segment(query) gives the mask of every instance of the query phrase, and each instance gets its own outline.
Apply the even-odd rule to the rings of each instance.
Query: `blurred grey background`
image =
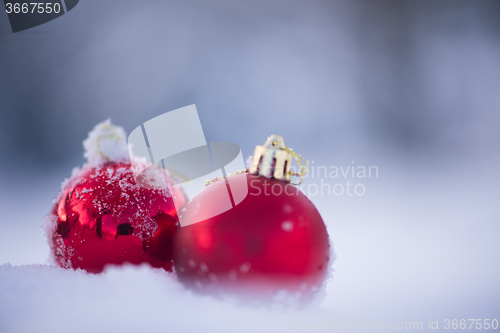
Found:
[[[246,157],[273,132],[284,136],[286,144],[317,165],[378,165],[380,178],[365,180],[366,194],[361,197],[318,196],[312,199],[323,215],[339,257],[333,281],[328,286],[330,308],[347,312],[365,308],[416,314],[432,311],[479,318],[499,311],[500,205],[498,165],[500,160],[500,0],[371,1],[300,0],[272,1],[171,1],[81,0],[75,9],[60,18],[25,32],[11,34],[6,14],[0,13],[0,198],[1,206],[0,263],[26,264],[46,261],[49,251],[39,227],[63,181],[73,167],[84,163],[82,141],[97,122],[110,118],[128,132],[149,119],[176,108],[196,103],[207,140],[239,143]]]
[[[80,142],[97,122],[110,118],[129,132],[139,124],[161,113],[194,103],[199,109],[207,139],[238,142],[249,155],[255,144],[264,141],[270,133],[279,132],[299,151],[328,148],[328,155],[355,144],[367,144],[407,153],[437,151],[441,154],[463,154],[479,149],[489,151],[499,143],[500,61],[500,3],[496,1],[218,1],[102,1],[82,0],[75,11],[49,23],[17,34],[9,33],[7,15],[0,15],[0,130],[2,143],[0,151],[4,171],[28,163],[44,168],[82,163]]]

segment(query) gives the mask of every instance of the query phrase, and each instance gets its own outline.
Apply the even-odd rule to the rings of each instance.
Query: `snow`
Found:
[[[180,284],[173,274],[146,266],[109,267],[104,274],[96,275],[44,265],[13,266],[6,264],[0,266],[0,332],[99,332],[104,330],[115,332],[253,332],[287,331],[290,317],[297,316],[300,310],[289,307],[278,302],[256,305],[243,304],[238,298],[229,295],[216,297],[197,294]]]
[[[96,167],[110,161],[115,162],[125,162],[129,161],[129,152],[128,150],[126,134],[123,128],[112,124],[110,119],[108,119],[96,125],[93,130],[89,133],[88,137],[83,143],[85,151],[84,155],[87,159],[87,167]]]

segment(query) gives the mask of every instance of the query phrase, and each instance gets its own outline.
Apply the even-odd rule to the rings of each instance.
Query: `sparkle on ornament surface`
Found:
[[[205,230],[200,230],[200,232],[196,235],[197,239],[196,237],[197,244],[201,249],[208,250],[212,249],[214,245],[214,238],[210,231],[205,228],[202,228]]]
[[[291,232],[293,229],[293,222],[288,221],[284,221],[283,223],[282,221],[281,227],[284,231],[289,232]]]
[[[247,262],[240,266],[240,269],[241,273],[246,274],[250,270],[251,266],[251,264]]]

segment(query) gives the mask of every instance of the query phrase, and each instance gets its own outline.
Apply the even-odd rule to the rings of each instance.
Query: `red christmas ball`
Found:
[[[79,268],[94,273],[102,272],[106,264],[119,265],[125,263],[139,264],[148,262],[151,266],[172,271],[173,239],[178,223],[178,218],[173,197],[181,208],[187,199],[181,190],[170,190],[164,183],[175,184],[163,169],[154,167],[146,170],[148,164],[135,158],[133,166],[131,164],[124,130],[107,120],[97,125],[84,142],[85,152],[88,161],[81,170],[76,170],[71,178],[65,182],[52,210],[46,220],[45,226],[53,259],[57,265],[66,268]],[[134,172],[140,175],[147,186],[137,186]]]
[[[183,196],[183,193],[172,193],[168,190],[148,189],[137,187],[130,164],[116,163],[108,163],[98,167],[84,170],[70,180],[56,203],[49,217],[54,222],[50,242],[55,262],[60,266],[66,268],[80,268],[93,273],[101,272],[106,264],[122,264],[126,262],[134,264],[148,263],[154,267],[161,267],[168,271],[172,269],[173,238],[178,224],[176,210],[171,195]]]
[[[227,190],[226,183],[222,180],[208,186],[192,200],[182,218],[187,226],[178,228],[174,244],[174,263],[179,279],[187,284],[210,288],[256,287],[262,289],[312,291],[320,287],[326,276],[330,255],[329,237],[324,223],[318,211],[309,199],[294,186],[285,182],[260,176],[243,174],[231,177],[246,177],[249,193],[241,203],[226,212],[206,220],[189,225],[190,221],[195,221],[200,210],[209,209]]]
[[[172,271],[173,239],[178,223],[176,211],[171,195],[183,196],[183,193],[171,193],[170,190],[148,189],[137,187],[130,164],[116,163],[108,163],[98,167],[84,170],[70,180],[56,203],[49,217],[54,223],[50,239],[51,247],[55,261],[60,266],[66,268],[80,268],[93,273],[101,273],[105,265],[110,264],[120,265],[126,262],[134,264],[148,263],[152,266]]]

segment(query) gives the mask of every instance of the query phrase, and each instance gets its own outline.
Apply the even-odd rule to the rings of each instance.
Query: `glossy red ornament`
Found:
[[[80,268],[93,273],[101,273],[105,265],[129,263],[135,264],[148,263],[154,267],[161,267],[168,271],[172,270],[173,237],[178,225],[176,210],[171,196],[175,195],[184,198],[184,193],[171,193],[169,189],[145,189],[137,186],[130,164],[109,162],[93,168],[85,168],[70,180],[64,188],[49,217],[51,224],[49,241],[55,262],[60,266],[66,268]]]
[[[246,177],[249,193],[241,203],[228,211],[204,221],[178,228],[175,240],[174,253],[175,268],[180,280],[188,284],[209,288],[216,287],[226,288],[255,286],[261,289],[270,289],[304,290],[309,291],[317,289],[325,279],[330,256],[330,245],[326,227],[318,211],[309,199],[294,186],[283,181],[245,174],[231,177]],[[197,216],[196,207],[211,206],[226,190],[226,183],[222,180],[210,185],[193,199],[182,218],[187,224]]]

